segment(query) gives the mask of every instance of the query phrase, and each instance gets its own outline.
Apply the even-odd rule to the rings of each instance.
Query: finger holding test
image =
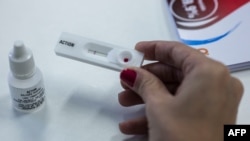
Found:
[[[144,41],[146,42],[141,42],[136,45],[135,49],[144,53],[145,55],[145,59],[152,60],[158,60],[158,61],[168,65],[170,64],[179,69],[183,70],[184,72],[188,71],[187,69],[191,68],[199,62],[200,62],[204,61],[205,57],[200,53],[196,50],[183,44],[178,42],[158,41]]]
[[[148,64],[142,67],[143,68],[147,70],[155,75],[162,81],[166,84],[174,84],[179,83],[182,79],[182,75],[181,71],[172,66],[166,65],[160,62],[158,62],[154,63]]]
[[[133,91],[141,97],[145,103],[149,103],[147,102],[154,103],[159,103],[155,101],[161,101],[164,99],[172,97],[172,93],[171,95],[161,80],[151,73],[144,69],[139,68],[135,67],[130,67],[132,68],[128,68],[122,71],[120,77],[122,81],[127,82],[123,84],[125,84]]]
[[[172,93],[174,93],[176,89],[180,83],[181,79],[182,79],[182,75],[180,71],[170,66],[166,66],[165,64],[157,62],[157,63],[148,64],[142,67],[142,68],[147,70],[152,73],[160,79],[166,86],[168,90]],[[121,80],[121,86],[126,90],[130,88],[122,81]]]

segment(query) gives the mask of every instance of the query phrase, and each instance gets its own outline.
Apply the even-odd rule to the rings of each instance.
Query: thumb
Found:
[[[154,75],[146,70],[140,68],[136,68],[134,67],[132,68],[128,68],[123,70],[120,74],[120,78],[123,84],[125,84],[128,88],[132,90],[140,96],[146,104],[150,99],[150,101],[155,100],[164,100],[165,101],[167,97],[168,99],[172,96],[160,79],[159,79]]]

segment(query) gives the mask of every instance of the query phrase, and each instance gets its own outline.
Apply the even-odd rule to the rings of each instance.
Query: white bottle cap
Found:
[[[29,78],[29,77],[33,76],[33,75],[35,71],[35,65],[32,52],[30,49],[26,48],[23,42],[21,41],[17,41],[14,43],[14,47],[9,54],[9,63],[11,71],[14,77],[21,79]]]

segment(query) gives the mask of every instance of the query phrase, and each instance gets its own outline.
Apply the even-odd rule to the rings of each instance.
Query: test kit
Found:
[[[55,52],[57,55],[76,60],[80,61],[94,65],[118,71],[120,71],[125,68],[130,66],[134,66],[139,67],[143,64],[144,54],[138,51],[131,49],[124,48],[114,45],[100,41],[95,40],[72,34],[63,32],[60,37],[55,48]]]

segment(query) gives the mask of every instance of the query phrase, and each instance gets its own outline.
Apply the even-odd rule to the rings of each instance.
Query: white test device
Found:
[[[124,48],[114,45],[100,41],[95,40],[72,34],[64,32],[63,32],[60,37],[55,48],[55,52],[57,55],[76,60],[102,67],[118,71],[120,71],[125,68],[130,66],[134,66],[139,67],[143,64],[144,54],[138,51],[131,49]]]

